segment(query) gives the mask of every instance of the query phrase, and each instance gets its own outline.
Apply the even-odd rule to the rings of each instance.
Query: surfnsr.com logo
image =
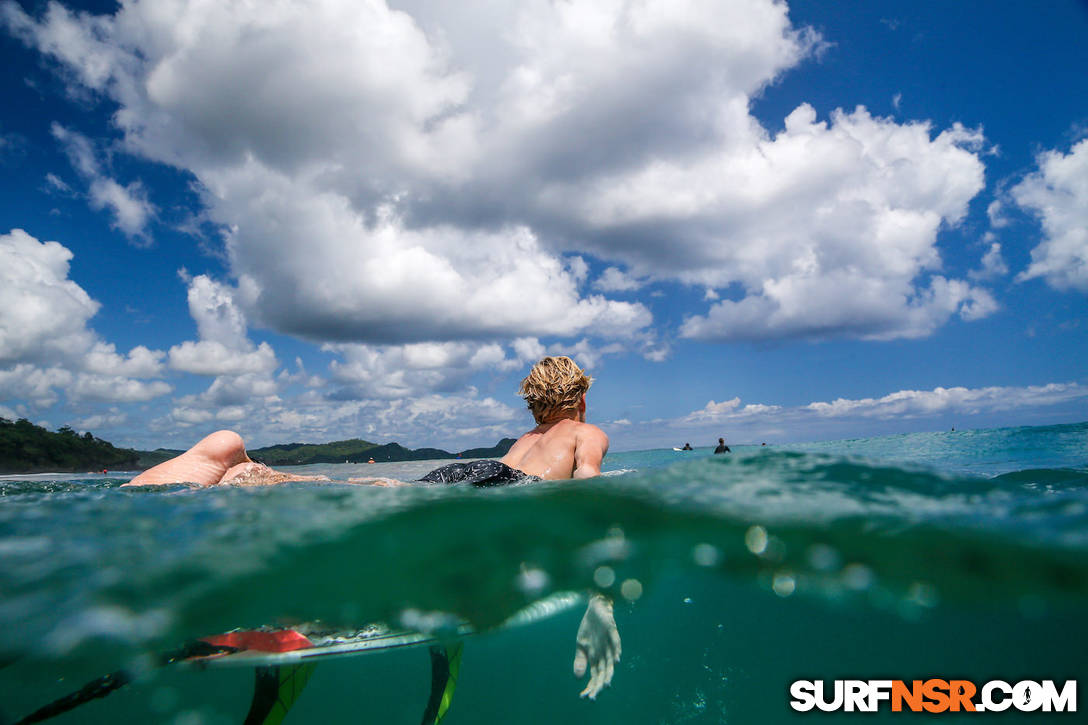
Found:
[[[1053,680],[1009,682],[993,679],[980,687],[968,680],[935,679],[907,681],[900,680],[834,680],[830,688],[821,680],[797,680],[790,685],[791,709],[802,712],[818,709],[822,711],[871,712],[887,707],[893,712],[1001,712],[1011,708],[1024,712],[1077,712],[1077,681],[1068,679],[1060,688]]]

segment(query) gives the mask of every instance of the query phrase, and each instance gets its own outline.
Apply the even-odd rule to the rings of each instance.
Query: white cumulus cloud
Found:
[[[684,336],[699,339],[755,339],[791,336],[812,338],[846,336],[879,339],[925,336],[956,314],[974,320],[997,309],[988,290],[935,274],[942,266],[936,238],[943,226],[957,224],[966,214],[968,202],[983,188],[983,166],[973,151],[983,142],[980,134],[956,126],[933,137],[927,124],[901,124],[873,117],[865,110],[833,114],[831,125],[818,121],[812,108],[802,105],[786,119],[786,129],[773,139],[762,140],[750,153],[718,159],[706,170],[707,188],[717,183],[717,199],[707,210],[716,215],[720,233],[700,250],[676,257],[692,265],[680,273],[689,281],[716,287],[740,281],[745,296],[713,303],[707,314],[688,317],[681,330]],[[677,180],[660,180],[663,187]]]
[[[79,374],[67,391],[68,398],[75,401],[84,400],[102,402],[145,402],[164,395],[172,391],[172,386],[164,381],[145,381],[119,376],[108,376],[89,374]]]
[[[173,386],[161,380],[140,380],[161,377],[163,353],[139,345],[125,354],[119,353],[114,345],[101,340],[88,324],[100,307],[80,286],[69,278],[71,251],[56,241],[41,242],[23,230],[16,229],[0,237],[0,396],[9,400],[25,400],[37,408],[45,408],[56,404],[63,393],[71,401],[122,402],[145,402],[169,393]]]
[[[57,242],[41,242],[21,229],[0,236],[0,365],[21,362],[43,362],[81,353],[91,348],[95,341],[94,335],[87,327],[88,322],[97,312],[100,306],[77,284],[68,278],[72,252]]]
[[[138,346],[129,351],[127,356],[118,354],[115,345],[100,341],[95,343],[84,359],[85,368],[88,372],[103,375],[115,375],[141,378],[160,377],[163,373],[163,352],[151,350],[143,346]]]
[[[179,274],[188,286],[187,297],[190,313],[197,327],[199,339],[185,341],[170,348],[168,358],[171,369],[214,378],[204,391],[175,398],[170,414],[158,420],[162,428],[202,426],[209,432],[215,428],[235,424],[248,418],[262,419],[283,408],[282,391],[295,379],[284,371],[276,375],[279,363],[274,351],[266,341],[256,345],[249,337],[247,319],[236,298],[244,292],[204,275],[192,277],[183,269]],[[308,379],[303,370],[300,378]]]
[[[88,183],[88,201],[95,210],[107,209],[113,214],[113,225],[130,237],[144,237],[147,225],[155,213],[155,207],[149,200],[142,184],[137,181],[123,185],[103,172],[92,143],[83,135],[57,124],[52,125],[52,134],[63,146],[73,165]],[[67,185],[49,174],[51,184],[62,190],[67,190]]]
[[[544,2],[397,3],[321,0],[258,5],[191,2],[122,4],[112,15],[73,14],[54,2],[36,19],[8,1],[2,15],[10,31],[61,63],[78,84],[111,98],[125,150],[192,172],[200,184],[209,219],[228,229],[225,242],[241,306],[257,323],[321,342],[387,344],[533,336],[638,336],[653,320],[646,305],[581,293],[588,268],[569,255],[583,252],[611,266],[595,283],[598,291],[634,291],[635,280],[666,280],[743,292],[689,315],[681,334],[698,339],[847,336],[889,338],[926,335],[954,315],[977,320],[997,307],[985,290],[940,275],[939,231],[958,222],[983,183],[980,132],[875,118],[863,109],[833,114],[828,124],[803,102],[774,137],[749,112],[754,96],[826,45],[815,31],[791,26],[785,3],[761,0],[571,4]]]
[[[190,313],[196,324],[200,340],[186,341],[172,347],[169,352],[170,367],[176,370],[210,376],[230,376],[252,374],[269,376],[279,365],[272,347],[264,342],[255,346],[247,334],[247,322],[244,314],[235,302],[235,291],[203,274],[192,278],[183,274],[189,285],[187,294]]]
[[[448,392],[464,387],[471,376],[482,370],[509,371],[520,364],[517,358],[508,358],[502,346],[495,344],[474,345],[467,343],[416,343],[412,344],[379,346],[358,344],[327,345],[325,349],[340,353],[343,359],[331,362],[330,369],[333,380],[346,387],[353,397],[377,399],[400,399],[419,396],[438,391]]]
[[[981,258],[980,268],[969,272],[970,277],[977,280],[992,279],[1004,276],[1008,273],[1008,267],[1003,257],[1001,243],[990,241],[988,248]],[[993,238],[992,232],[984,238],[987,242]]]
[[[1009,191],[1018,205],[1036,215],[1043,226],[1044,241],[1031,251],[1031,265],[1018,276],[1019,280],[1042,278],[1055,289],[1088,292],[1088,138],[1074,145],[1067,155],[1057,151],[1048,151],[1037,157],[1038,171],[1032,173]]]
[[[803,408],[822,417],[857,416],[862,417],[919,417],[947,411],[974,415],[980,412],[1010,410],[1023,407],[1053,405],[1088,397],[1088,387],[1075,383],[1053,383],[1039,386],[1011,387],[996,386],[983,388],[939,387],[927,391],[903,390],[879,398],[839,399],[829,402],[814,402]]]
[[[205,376],[230,375],[239,375],[247,373],[269,373],[275,370],[278,363],[271,346],[264,342],[250,350],[240,350],[235,346],[228,346],[213,340],[185,341],[171,348],[169,353],[170,365],[173,369]]]

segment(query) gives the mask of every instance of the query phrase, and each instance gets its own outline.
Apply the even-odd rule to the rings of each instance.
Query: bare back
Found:
[[[587,478],[599,474],[601,462],[608,448],[608,439],[606,434],[594,425],[570,419],[563,419],[556,422],[542,424],[522,436],[502,459],[502,463],[531,475],[547,479]]]

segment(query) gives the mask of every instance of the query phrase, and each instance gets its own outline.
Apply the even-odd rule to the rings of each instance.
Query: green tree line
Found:
[[[80,435],[68,426],[63,426],[55,432],[51,432],[24,419],[13,421],[0,417],[0,471],[7,473],[23,473],[39,471],[84,471],[117,468],[135,468],[138,460],[138,451],[115,447],[110,443],[94,437],[90,432]]]
[[[359,438],[320,444],[289,443],[248,450],[250,457],[272,467],[279,466],[321,463],[342,463],[346,461],[362,463],[372,458],[377,462],[463,458],[500,457],[509,451],[515,439],[504,439],[492,448],[478,448],[455,453],[435,448],[408,449],[396,443],[380,445]]]
[[[0,417],[0,473],[24,473],[54,471],[80,472],[107,469],[145,469],[180,454],[181,450],[163,449],[140,451],[117,447],[88,433],[80,435],[68,426],[63,426],[53,433],[25,419],[13,421]],[[502,457],[510,449],[515,439],[503,439],[495,447],[471,449],[456,453],[434,448],[408,449],[396,443],[380,445],[359,438],[320,444],[289,443],[249,450],[251,457],[273,467],[317,463],[365,462],[372,458],[377,462],[435,459]]]

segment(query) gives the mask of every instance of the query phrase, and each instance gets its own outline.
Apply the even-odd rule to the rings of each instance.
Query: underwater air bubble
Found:
[[[711,544],[707,543],[700,543],[692,548],[692,557],[696,564],[700,566],[709,567],[716,565],[720,558],[720,554],[717,548]]]
[[[766,549],[768,540],[767,532],[764,527],[756,525],[749,528],[745,534],[745,544],[749,551],[754,554],[759,555],[763,554]]]
[[[772,588],[776,595],[783,597],[788,597],[794,593],[796,585],[796,581],[791,572],[785,571],[775,573],[772,584]]]
[[[925,582],[918,581],[911,584],[907,594],[908,599],[919,606],[927,608],[933,608],[939,603],[939,597],[936,588]]]
[[[642,596],[643,588],[640,581],[636,579],[628,579],[623,582],[621,586],[621,593],[623,597],[629,601],[634,601],[638,599]]]
[[[863,564],[857,563],[848,564],[843,570],[842,575],[844,585],[849,588],[857,591],[861,591],[867,589],[872,586],[875,578],[871,569]]]
[[[615,574],[613,569],[608,566],[600,566],[594,571],[593,578],[596,585],[601,588],[609,588],[615,583]]]
[[[534,598],[540,595],[548,586],[550,582],[550,578],[544,570],[535,567],[531,567],[523,565],[522,570],[517,577],[516,584],[519,590],[523,592],[528,598]]]
[[[807,554],[807,558],[812,568],[818,571],[827,572],[833,571],[837,569],[841,566],[841,558],[837,550],[830,546],[825,544],[814,544],[808,548]]]

